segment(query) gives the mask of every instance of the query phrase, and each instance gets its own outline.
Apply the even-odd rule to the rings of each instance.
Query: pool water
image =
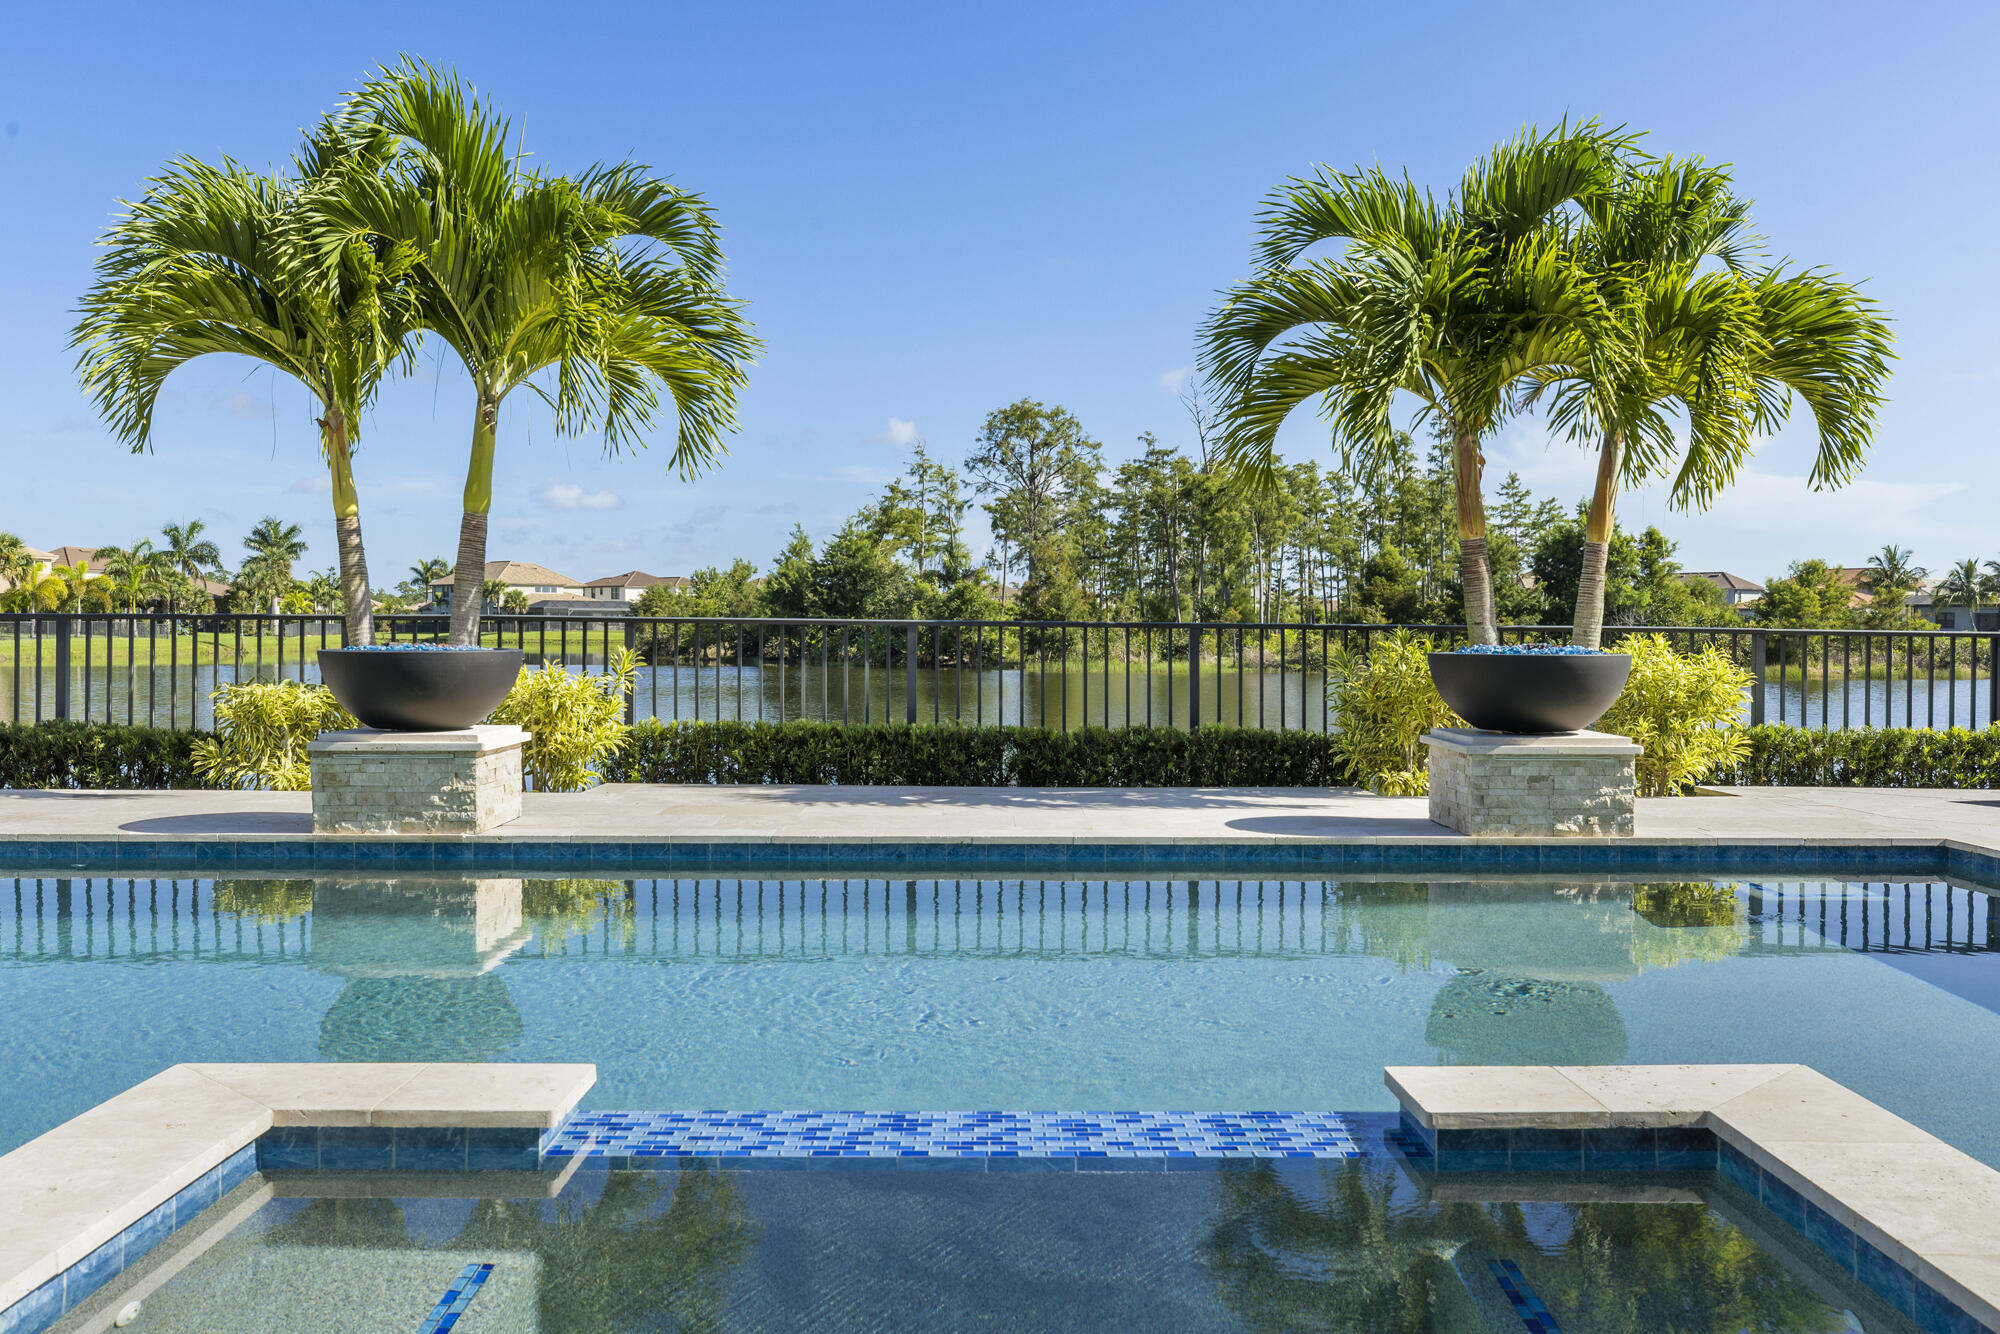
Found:
[[[1311,880],[813,879],[143,879],[47,876],[0,881],[0,1146],[8,1149],[178,1060],[590,1060],[600,1073],[585,1106],[608,1109],[797,1109],[1388,1110],[1382,1066],[1411,1063],[1804,1062],[2000,1167],[2000,925],[1983,892],[1944,883]]]
[[[76,1314],[60,1334],[140,1299],[131,1334],[359,1334],[426,1329],[425,1316],[471,1267],[478,1278],[454,1334],[595,1334],[616,1330],[830,1331],[933,1330],[1351,1331],[1355,1334],[1524,1334],[1527,1312],[1545,1310],[1569,1334],[1915,1333],[1851,1280],[1795,1250],[1759,1207],[1710,1182],[1676,1187],[1603,1185],[1612,1198],[1583,1203],[1543,1202],[1497,1189],[1437,1199],[1391,1152],[1348,1161],[1213,1163],[1189,1172],[726,1171],[702,1165],[661,1172],[579,1171],[554,1198],[426,1198],[385,1182],[378,1198],[312,1198],[312,1178],[280,1183],[300,1196],[244,1201],[245,1221],[127,1279]]]

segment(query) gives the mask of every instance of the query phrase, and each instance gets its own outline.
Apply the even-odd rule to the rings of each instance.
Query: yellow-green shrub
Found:
[[[310,789],[309,744],[323,732],[347,729],[358,725],[325,686],[290,680],[274,682],[249,682],[227,685],[214,692],[215,735],[194,741],[192,766],[201,777],[219,787],[299,791]]]
[[[1629,737],[1645,750],[1636,767],[1640,795],[1675,796],[1720,768],[1739,764],[1748,748],[1741,720],[1752,677],[1712,644],[1693,654],[1679,654],[1663,635],[1633,635],[1620,640],[1611,650],[1632,655],[1631,675],[1618,700],[1596,725],[1599,730]]]
[[[1328,700],[1337,721],[1340,746],[1356,779],[1382,795],[1422,795],[1428,792],[1428,755],[1421,738],[1433,728],[1464,725],[1440,697],[1430,676],[1427,658],[1433,646],[1428,638],[1397,631],[1379,641],[1363,656],[1343,652],[1329,664]]]
[[[537,671],[523,670],[503,703],[490,715],[489,722],[522,726],[531,734],[523,752],[524,777],[539,791],[571,792],[583,790],[600,779],[599,766],[625,746],[632,730],[624,721],[625,701],[635,685],[637,660],[631,651],[621,651],[604,675],[579,675],[553,663]]]

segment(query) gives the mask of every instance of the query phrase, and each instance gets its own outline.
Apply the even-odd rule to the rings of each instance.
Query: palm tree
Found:
[[[1442,205],[1406,178],[1396,182],[1377,169],[1294,181],[1277,191],[1261,220],[1261,274],[1228,294],[1204,326],[1204,371],[1222,396],[1223,453],[1234,473],[1252,484],[1275,485],[1275,439],[1281,422],[1306,399],[1319,397],[1345,463],[1365,473],[1387,462],[1397,433],[1390,414],[1399,393],[1409,393],[1452,440],[1457,530],[1467,623],[1474,642],[1497,642],[1482,490],[1483,443],[1510,410],[1509,387],[1581,342],[1601,365],[1620,364],[1625,336],[1576,251],[1564,209],[1593,202],[1612,187],[1632,137],[1591,124],[1540,134],[1527,131],[1477,162],[1452,198]],[[1337,258],[1303,258],[1310,247],[1329,241],[1346,244]]]
[[[168,569],[191,587],[222,565],[221,553],[216,543],[201,536],[206,526],[203,520],[195,518],[184,524],[170,523],[163,526],[162,534],[166,544],[162,552]],[[168,581],[169,611],[177,610],[174,599],[181,585],[178,581]]]
[[[130,548],[111,548],[98,554],[105,560],[104,574],[112,581],[115,595],[122,599],[128,612],[136,612],[139,602],[155,596],[161,587],[161,576],[166,572],[166,554],[154,549],[152,541],[141,538]]]
[[[496,578],[483,580],[479,594],[484,609],[499,609],[507,598],[509,587],[503,580]]]
[[[1928,571],[1912,563],[1912,550],[1888,543],[1877,553],[1868,558],[1866,571],[1861,578],[1862,587],[1878,602],[1885,598],[1900,601],[1919,588]]]
[[[631,164],[591,168],[573,179],[524,170],[508,148],[509,124],[454,77],[408,59],[363,87],[346,110],[359,135],[389,134],[403,146],[393,173],[352,173],[319,204],[323,252],[337,257],[347,236],[411,252],[418,325],[453,347],[473,381],[475,404],[452,606],[452,642],[476,644],[499,410],[508,393],[526,383],[549,403],[558,432],[601,429],[610,452],[639,446],[661,409],[660,389],[670,396],[678,424],[671,465],[687,478],[715,463],[735,422],[735,398],[758,342],[722,285],[717,226],[704,201]],[[534,380],[553,368],[553,392]]]
[[[404,355],[408,328],[399,280],[412,258],[406,247],[348,236],[329,253],[304,234],[312,196],[337,187],[347,175],[378,170],[388,140],[334,131],[329,122],[306,141],[290,179],[257,174],[225,158],[218,167],[187,158],[176,159],[110,231],[72,338],[81,382],[117,435],[138,452],[149,448],[157,393],[173,370],[211,352],[247,356],[294,377],[316,397],[322,454],[329,467],[349,643],[372,643],[369,588],[351,460],[361,415],[385,372]]]
[[[91,577],[88,561],[79,561],[71,565],[63,566],[51,566],[50,575],[62,583],[64,590],[61,595],[60,610],[78,612],[83,611],[84,590]]]
[[[1968,558],[1953,563],[1932,590],[1934,601],[1942,606],[1964,606],[1967,611],[1967,628],[1976,628],[1977,607],[1991,594],[1992,590],[1976,559]]]
[[[1747,234],[1747,208],[1734,197],[1727,171],[1692,160],[1663,159],[1622,162],[1615,186],[1589,202],[1578,244],[1606,299],[1626,326],[1629,358],[1607,363],[1587,340],[1573,337],[1573,358],[1556,360],[1523,378],[1524,406],[1552,389],[1551,422],[1597,444],[1599,468],[1587,514],[1572,642],[1595,649],[1601,641],[1607,564],[1618,491],[1662,468],[1676,447],[1674,425],[1664,409],[1675,404],[1699,439],[1721,438],[1724,449],[1742,433],[1753,410],[1751,392],[1740,370],[1745,348],[1754,337],[1754,305],[1736,271],[1753,240]],[[1708,261],[1721,261],[1723,273],[1699,272]]]
[[[1616,189],[1593,201],[1580,245],[1609,300],[1628,323],[1631,358],[1609,365],[1582,338],[1574,339],[1574,355],[1527,376],[1525,403],[1554,387],[1550,421],[1598,444],[1598,473],[1586,523],[1584,564],[1575,611],[1573,643],[1598,648],[1603,624],[1604,574],[1619,489],[1654,476],[1670,478],[1669,502],[1678,507],[1704,507],[1732,481],[1750,455],[1752,440],[1787,420],[1796,394],[1812,410],[1819,439],[1812,479],[1814,486],[1839,486],[1857,469],[1870,442],[1891,340],[1878,308],[1850,285],[1818,271],[1747,273],[1742,263],[1757,243],[1747,232],[1747,209],[1735,196],[1726,170],[1668,157],[1629,165]],[[1686,424],[1684,449],[1670,406]]]
[[[265,604],[276,614],[280,600],[289,589],[292,582],[292,563],[304,555],[307,548],[298,525],[284,523],[275,516],[265,516],[243,540],[243,545],[251,554],[236,578],[240,589],[253,594],[249,601]]]
[[[451,575],[453,566],[441,557],[434,557],[421,560],[409,567],[410,583],[417,588],[428,588],[430,584],[436,580]]]

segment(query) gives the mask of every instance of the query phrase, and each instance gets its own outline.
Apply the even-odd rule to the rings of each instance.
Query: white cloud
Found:
[[[321,473],[308,478],[295,480],[287,486],[286,490],[291,493],[305,495],[329,495],[331,491],[331,483],[329,474]]]
[[[1164,372],[1156,379],[1157,387],[1168,392],[1178,393],[1195,374],[1197,368],[1191,364]]]
[[[891,417],[885,430],[872,436],[872,440],[898,447],[907,447],[916,442],[919,437],[916,422],[912,419],[903,419]]]
[[[547,508],[564,511],[587,510],[607,510],[618,508],[622,502],[616,494],[608,490],[588,491],[574,483],[550,480],[534,493],[534,499]]]
[[[223,396],[223,405],[228,412],[236,417],[248,419],[268,419],[271,414],[271,406],[268,398],[256,396],[245,390],[235,388]]]

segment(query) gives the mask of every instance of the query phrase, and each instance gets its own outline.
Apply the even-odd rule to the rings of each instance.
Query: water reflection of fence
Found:
[[[1877,953],[2000,954],[2000,915],[1990,894],[1975,889],[1943,883],[1884,883],[1852,884],[1755,882],[1748,886],[1752,952],[1793,952],[1822,943],[1827,947]]]
[[[1121,955],[1157,959],[1286,959],[1365,954],[1411,964],[1455,962],[1428,886],[1420,882],[855,879],[476,882],[485,885],[526,884],[527,892],[498,896],[511,922],[481,922],[482,906],[469,884],[443,885],[430,911],[454,956],[484,928],[499,936],[523,927],[505,953],[522,960],[627,957],[701,964],[870,957],[1063,959]],[[29,876],[0,884],[0,961],[17,963],[118,960],[317,964],[313,908],[317,887],[341,913],[338,953],[350,965],[358,942],[377,936],[393,946],[376,963],[408,953],[409,919],[369,910],[383,883],[333,879],[210,880]],[[1749,923],[1745,954],[1794,954],[1846,950],[1915,954],[2000,954],[2000,913],[1984,892],[1941,883],[1754,882],[1747,887]],[[403,881],[395,906],[424,891],[425,880]]]
[[[630,715],[670,720],[821,721],[1184,728],[1215,724],[1328,731],[1325,683],[1347,654],[1362,654],[1394,629],[1429,635],[1442,646],[1462,641],[1463,627],[1268,623],[1072,622],[1062,623],[512,616],[486,617],[483,643],[523,649],[529,661],[597,673],[625,649],[641,661]],[[316,651],[343,643],[336,616],[142,615],[0,615],[0,718],[27,721],[58,718],[185,727],[212,726],[209,695],[222,684],[246,679],[317,679]],[[2000,633],[1794,630],[1718,627],[1661,629],[1681,648],[1715,645],[1752,675],[1746,719],[1827,730],[1875,726],[1986,726],[2000,716],[2000,676],[1992,672]],[[385,641],[437,640],[447,627],[440,617],[384,616],[376,624]],[[1564,638],[1561,627],[1506,627],[1508,642]]]

